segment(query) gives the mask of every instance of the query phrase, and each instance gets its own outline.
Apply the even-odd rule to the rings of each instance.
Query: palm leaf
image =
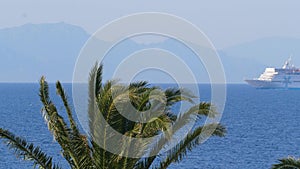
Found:
[[[63,100],[66,107],[70,122],[73,129],[69,128],[64,120],[58,113],[57,109],[51,101],[49,97],[49,92],[48,84],[43,76],[40,81],[40,95],[43,105],[44,103],[43,111],[45,119],[47,123],[49,129],[53,135],[55,139],[60,145],[62,149],[62,153],[66,160],[68,161],[72,168],[82,168],[83,164],[87,167],[92,164],[88,143],[84,136],[80,135],[75,122],[72,117],[72,114],[65,96],[64,91],[62,87],[58,81],[57,86],[58,93]]]
[[[86,137],[80,134],[75,121],[72,116],[72,114],[66,95],[64,90],[60,82],[58,81],[56,84],[57,92],[60,96],[64,104],[68,117],[71,127],[72,131],[69,133],[71,149],[72,149],[74,154],[75,154],[76,159],[72,159],[74,160],[77,160],[79,165],[79,168],[90,168],[92,165],[91,153],[88,141]]]
[[[196,98],[196,97],[187,90],[183,89],[171,88],[169,88],[165,90],[165,95],[167,99],[167,106],[172,106],[177,103],[183,101],[187,101],[191,103],[194,103],[193,99]]]
[[[57,113],[57,109],[56,108],[52,102],[49,97],[49,88],[48,84],[45,79],[45,77],[41,77],[40,82],[40,91],[39,95],[42,103],[43,103],[44,107],[42,109],[43,115],[46,122],[48,126],[49,131],[51,132],[54,137],[54,138],[60,145],[63,150],[62,154],[65,158],[70,164],[72,166],[74,166],[74,163],[71,158],[69,150],[69,146],[68,143],[70,142],[69,139],[68,132],[70,131],[67,126],[62,117]]]
[[[64,104],[69,120],[71,126],[71,130],[72,129],[74,133],[79,134],[79,131],[77,127],[76,123],[73,118],[72,115],[71,109],[68,102],[66,94],[60,82],[58,80],[56,84],[57,93],[61,98]]]
[[[33,162],[35,167],[37,165],[44,169],[59,169],[60,167],[52,162],[52,157],[48,157],[45,153],[41,151],[39,147],[36,147],[32,144],[28,144],[25,140],[21,138],[16,136],[10,132],[1,128],[0,129],[0,138],[5,140],[6,143],[9,148],[14,150],[14,154],[15,153],[17,157],[21,158],[24,160],[28,160]]]
[[[200,137],[204,128],[204,127],[197,127],[193,132],[189,134],[178,144],[166,153],[166,158],[161,162],[157,168],[161,169],[165,169],[172,163],[181,161],[188,151],[190,151],[195,147],[202,143],[202,137]],[[205,130],[209,130],[211,127],[211,130],[214,130],[212,134],[214,136],[219,136],[223,137],[226,132],[225,128],[222,126],[218,124],[210,124],[206,126],[205,126]]]
[[[300,159],[297,159],[293,157],[287,157],[289,158],[285,158],[278,160],[281,162],[277,164],[274,164],[272,167],[272,169],[299,169],[300,167]]]
[[[102,87],[102,80],[103,68],[103,64],[100,64],[100,65],[97,69],[95,78],[95,85],[94,83],[95,87],[95,91],[94,89],[95,93],[95,97],[96,96],[99,94],[100,90]],[[96,67],[98,64],[99,63],[96,63]]]
[[[156,141],[154,145],[150,151],[150,154],[153,155],[159,153],[161,149],[163,149],[164,146],[168,144],[168,142],[173,135],[174,134],[182,128],[191,122],[191,120],[195,120],[200,117],[203,116],[215,117],[218,113],[216,112],[214,107],[209,103],[207,103],[203,102],[191,107],[187,112],[180,114],[179,115],[176,119],[170,130],[170,132],[162,134],[159,140]],[[216,124],[211,124],[207,126],[203,126],[205,127],[205,131],[209,134],[211,133],[215,135],[219,134],[219,136],[223,136],[226,129],[220,126],[213,126]],[[155,159],[157,159],[157,156],[151,156],[153,157],[146,158],[139,160],[137,164],[136,163],[135,168],[150,168]],[[160,165],[160,167],[168,166],[169,164],[167,163],[171,163],[176,160],[175,156],[172,158],[170,158],[170,161],[168,160]],[[198,132],[199,136],[200,135],[202,128],[202,127],[192,133],[189,134],[192,139],[192,136],[197,137],[194,135]],[[174,95],[176,95],[180,92],[178,90],[177,92],[173,92]],[[168,97],[172,97],[171,93],[170,91]],[[211,129],[209,128],[215,129],[217,129],[213,131],[208,129]],[[179,153],[179,155],[183,155],[185,153]],[[180,146],[180,143],[179,145],[176,146]],[[172,105],[174,104],[169,104]],[[205,134],[204,132],[203,135]]]

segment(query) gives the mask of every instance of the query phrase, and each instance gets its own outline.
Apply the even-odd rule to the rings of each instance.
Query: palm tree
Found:
[[[288,158],[284,158],[279,160],[280,162],[278,164],[274,164],[272,167],[272,169],[300,169],[300,159],[297,159],[293,157],[286,157]]]
[[[40,89],[39,93],[40,99],[43,104],[42,112],[48,126],[49,130],[61,147],[62,151],[62,155],[72,169],[93,168],[107,169],[112,168],[119,168],[123,169],[128,168],[167,168],[171,163],[181,161],[184,156],[196,146],[200,144],[204,133],[204,128],[215,136],[224,136],[226,130],[222,125],[213,123],[205,125],[197,125],[177,144],[161,155],[157,155],[170,144],[170,140],[193,120],[197,120],[203,117],[215,118],[218,114],[213,106],[209,103],[203,102],[196,104],[193,101],[194,97],[191,93],[181,89],[173,88],[162,90],[166,100],[151,94],[161,88],[156,86],[152,87],[143,81],[129,84],[128,86],[112,81],[102,82],[102,72],[103,66],[96,64],[90,73],[89,88],[89,103],[88,107],[89,125],[89,135],[82,134],[73,118],[66,94],[59,80],[56,84],[57,93],[60,97],[65,107],[68,118],[68,123],[59,114],[56,107],[50,99],[48,84],[43,76],[40,80]],[[35,166],[46,169],[53,169],[60,168],[49,156],[37,147],[23,139],[6,130],[0,128],[0,138],[3,139],[10,149],[14,150],[15,154],[22,159],[32,161]],[[143,123],[127,119],[119,111],[124,111],[129,113],[133,113],[128,105],[132,105],[137,112],[146,111],[153,113],[160,111],[157,117],[151,117],[147,123]],[[116,136],[108,131],[110,127],[130,139],[125,140],[119,139],[116,147],[120,150],[121,154],[116,154],[106,150],[111,142]],[[188,102],[194,104],[187,111],[177,115],[172,111],[175,104],[184,102]],[[158,136],[153,142],[146,144],[137,140],[137,138],[148,138]],[[133,152],[140,155],[140,157],[133,157],[128,154]],[[105,118],[106,124],[101,123],[101,117]],[[162,102],[165,108],[161,110]],[[141,119],[146,117],[140,115]]]

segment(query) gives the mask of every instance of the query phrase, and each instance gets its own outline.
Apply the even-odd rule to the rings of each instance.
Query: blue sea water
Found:
[[[231,168],[245,168],[249,169],[266,168],[270,168],[272,164],[276,163],[277,159],[291,155],[300,157],[300,94],[300,90],[263,90],[255,89],[243,84],[229,84],[227,87],[227,99],[225,109],[222,116],[221,123],[227,127],[228,133],[224,138],[213,137],[187,154],[187,156],[179,163],[172,164],[169,168],[174,169],[222,168],[226,169]],[[42,105],[39,100],[38,94],[39,84],[6,84],[4,83],[0,85],[0,127],[9,129],[14,133],[41,147],[45,152],[54,157],[54,162],[59,162],[62,166],[66,167],[66,162],[60,157],[60,148],[54,141],[48,130],[40,111]],[[8,150],[4,144],[0,144],[0,169],[23,169],[32,168],[32,163],[23,161],[16,159],[11,150]],[[58,105],[59,110],[64,110],[59,99],[55,94],[54,84],[50,85],[51,92],[51,96]],[[204,98],[209,96],[209,85],[200,86],[200,90],[205,90],[201,93]],[[71,95],[71,84],[65,85],[68,94]]]

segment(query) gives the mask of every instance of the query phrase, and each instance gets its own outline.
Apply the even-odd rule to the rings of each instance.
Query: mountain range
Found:
[[[0,82],[37,82],[41,75],[45,75],[49,81],[53,82],[59,79],[65,82],[71,82],[75,63],[81,49],[84,45],[91,35],[80,27],[61,22],[62,23],[27,24],[15,27],[0,29],[0,72]],[[218,53],[224,67],[227,83],[243,83],[243,78],[248,78],[257,77],[263,71],[265,67],[281,67],[285,60],[291,56],[296,66],[300,66],[300,39],[288,37],[270,37],[256,40],[222,49],[218,49]],[[192,70],[196,70],[199,64],[193,64],[193,61],[188,59],[189,53],[183,48],[179,47],[174,40],[166,39],[168,40],[159,41],[152,44],[145,44],[130,40],[124,42],[119,45],[115,52],[110,53],[111,57],[117,55],[120,57],[115,57],[115,61],[121,61],[119,52],[122,51],[122,56],[128,55],[137,50],[156,47],[171,51],[180,56],[186,61]],[[113,71],[113,63],[107,62],[111,66],[107,66],[107,71]],[[204,75],[201,81],[208,82],[208,76]],[[195,71],[195,76],[202,74]],[[204,72],[206,69],[199,69]]]

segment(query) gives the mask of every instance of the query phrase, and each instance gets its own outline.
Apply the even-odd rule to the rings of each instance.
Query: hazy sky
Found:
[[[205,32],[217,48],[222,48],[249,41],[265,37],[272,37],[272,36],[300,38],[300,1],[296,0],[274,1],[275,0],[264,1],[258,0],[246,1],[236,0],[218,1],[214,0],[208,1],[192,0],[194,1],[170,0],[152,0],[147,2],[139,0],[117,1],[113,0],[105,1],[76,1],[72,0],[32,1],[33,0],[20,1],[12,0],[6,1],[0,0],[0,28],[16,26],[28,23],[41,23],[64,22],[80,26],[85,29],[88,33],[92,33],[102,26],[110,21],[129,14],[140,12],[163,12],[173,14],[184,18],[196,25]]]

